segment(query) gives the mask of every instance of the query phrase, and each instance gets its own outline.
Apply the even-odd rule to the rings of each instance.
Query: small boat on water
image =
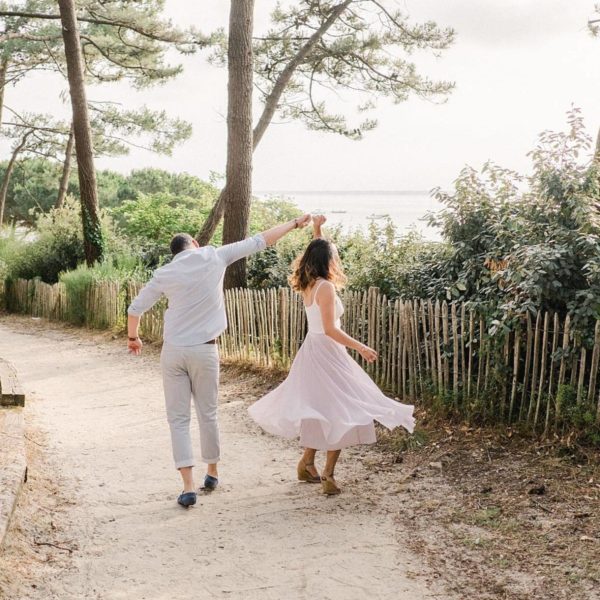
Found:
[[[376,220],[389,218],[389,214],[385,213],[387,214],[372,214],[367,216],[366,218],[372,220]]]

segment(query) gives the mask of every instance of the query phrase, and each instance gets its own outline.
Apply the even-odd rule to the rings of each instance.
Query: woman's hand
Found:
[[[321,226],[325,223],[327,219],[324,215],[313,215],[312,219],[313,229],[313,238],[316,239],[324,237],[322,236]]]
[[[377,360],[378,354],[375,350],[365,345],[361,345],[358,350],[359,354],[368,362],[366,363],[372,363]]]
[[[324,215],[313,215],[312,217],[313,227],[320,227],[326,223],[327,219]]]

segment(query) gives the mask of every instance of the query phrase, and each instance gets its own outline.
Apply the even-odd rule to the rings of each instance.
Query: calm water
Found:
[[[382,192],[376,191],[369,192],[289,191],[258,191],[254,193],[260,197],[283,197],[294,202],[305,212],[326,214],[330,224],[340,224],[345,228],[351,229],[368,226],[373,221],[382,223],[388,217],[394,222],[400,232],[405,232],[413,227],[429,239],[440,239],[437,230],[430,228],[422,220],[426,213],[440,209],[440,204],[434,199],[430,197],[429,192],[411,191]]]

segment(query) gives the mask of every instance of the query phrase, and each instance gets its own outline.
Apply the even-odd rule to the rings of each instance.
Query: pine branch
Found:
[[[181,33],[175,32],[171,35],[161,35],[155,32],[149,31],[132,23],[100,17],[90,17],[80,16],[76,19],[81,22],[89,23],[99,25],[104,25],[126,29],[153,40],[161,42],[179,44],[188,44],[202,46],[207,46],[207,39],[183,39]],[[47,20],[60,20],[60,15],[56,14],[49,14],[33,12],[17,11],[0,11],[0,17],[9,18],[25,18]]]
[[[265,100],[264,108],[257,124],[254,129],[253,136],[253,147],[256,148],[273,117],[277,109],[278,104],[295,71],[298,67],[306,58],[348,6],[352,3],[353,0],[345,0],[344,2],[334,7],[328,17],[288,63],[279,76],[269,95]]]
[[[17,39],[29,41],[44,42],[58,40],[61,38],[60,34],[58,33],[55,35],[46,35],[44,36],[32,34],[24,32],[5,32],[0,32],[0,43],[8,41]]]

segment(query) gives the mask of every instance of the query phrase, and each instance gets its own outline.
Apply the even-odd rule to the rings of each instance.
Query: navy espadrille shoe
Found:
[[[218,482],[218,478],[216,478],[207,474],[205,477],[204,482],[202,489],[206,491],[213,491],[217,488]]]
[[[182,493],[177,499],[178,504],[186,508],[188,508],[196,504],[197,496],[196,492],[188,492],[186,493]]]

